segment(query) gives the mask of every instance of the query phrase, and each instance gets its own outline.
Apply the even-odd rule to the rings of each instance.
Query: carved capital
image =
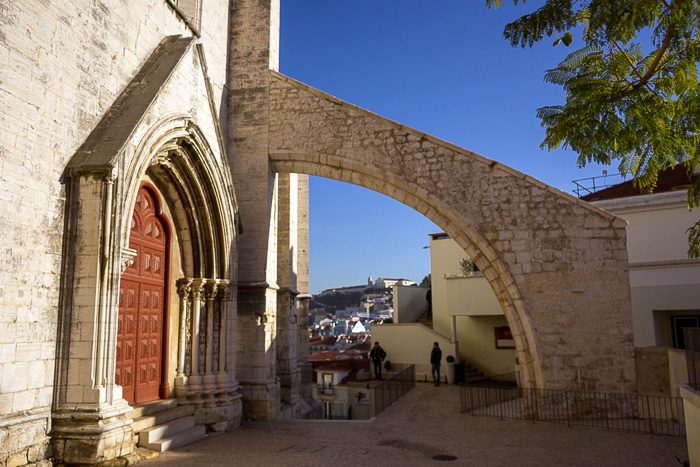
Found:
[[[122,248],[121,251],[120,270],[120,274],[124,273],[126,269],[134,263],[134,259],[138,254],[137,250],[132,249],[128,248]]]
[[[191,285],[191,280],[186,278],[182,278],[177,280],[177,292],[181,299],[185,299],[189,297],[192,288]]]
[[[116,167],[113,167],[104,174],[103,181],[106,185],[113,185],[118,175],[118,171]]]
[[[205,296],[207,300],[213,300],[215,299],[217,295],[218,287],[217,281],[213,279],[208,279],[204,285],[205,292]]]
[[[204,284],[202,280],[200,279],[194,279],[191,283],[191,292],[194,299],[197,300],[201,299],[202,295],[204,291]]]
[[[218,295],[217,295],[220,299],[222,301],[229,301],[230,299],[230,285],[228,281],[226,280],[222,280],[219,282],[218,289]]]

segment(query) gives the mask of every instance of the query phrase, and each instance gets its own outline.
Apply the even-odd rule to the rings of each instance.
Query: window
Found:
[[[326,394],[332,394],[333,392],[333,375],[328,373],[324,373],[322,376],[323,380],[323,393]]]

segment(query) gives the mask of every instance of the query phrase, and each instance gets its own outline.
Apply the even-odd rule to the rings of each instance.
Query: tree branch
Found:
[[[662,45],[657,51],[657,53],[653,61],[647,70],[641,82],[636,87],[640,87],[646,84],[651,78],[655,73],[657,68],[670,44],[671,39],[675,30],[675,22],[669,26],[666,32]]]

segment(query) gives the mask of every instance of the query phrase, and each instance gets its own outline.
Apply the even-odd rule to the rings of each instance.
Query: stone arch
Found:
[[[134,155],[125,169],[124,187],[124,210],[129,213],[135,203],[138,187],[145,176],[150,177],[163,195],[173,207],[173,220],[187,236],[181,240],[186,275],[190,277],[213,277],[225,279],[233,279],[235,259],[235,202],[229,171],[219,161],[200,129],[188,115],[180,114],[165,117],[151,127],[134,151]],[[129,226],[122,223],[119,235],[121,245],[128,245]]]
[[[209,144],[203,132],[187,114],[174,114],[163,117],[149,128],[128,159],[129,163],[124,167],[123,196],[124,212],[131,212],[139,186],[148,178],[169,207],[174,232],[177,234],[182,263],[182,276],[172,285],[178,288],[180,321],[177,346],[178,354],[176,366],[175,391],[181,403],[192,404],[202,411],[200,415],[205,421],[222,418],[212,408],[220,404],[227,405],[236,389],[235,381],[229,379],[228,371],[233,369],[233,344],[227,339],[236,311],[229,303],[235,278],[235,202],[229,171],[220,163],[221,159]],[[129,227],[123,222],[118,235],[121,246],[128,245]],[[199,343],[199,334],[205,334],[205,346]]]
[[[437,198],[429,194],[421,194],[410,188],[407,183],[390,175],[384,175],[356,164],[343,162],[338,158],[330,156],[323,157],[317,154],[299,154],[286,158],[287,154],[270,154],[273,171],[280,173],[299,173],[320,176],[361,186],[391,197],[421,213],[437,225],[444,226],[445,231],[480,265],[485,265],[483,271],[503,307],[506,316],[513,332],[522,361],[533,362],[529,365],[523,365],[522,374],[523,382],[531,387],[541,387],[542,379],[539,362],[539,352],[531,328],[523,325],[522,320],[527,318],[520,293],[506,266],[486,240],[477,232],[458,218]]]
[[[420,212],[441,227],[479,264],[500,302],[514,335],[525,383],[529,386],[564,389],[629,390],[635,387],[631,310],[624,227],[626,222],[499,163],[351,105],[272,71],[270,98],[269,154],[273,171],[316,175],[353,183],[390,196]]]

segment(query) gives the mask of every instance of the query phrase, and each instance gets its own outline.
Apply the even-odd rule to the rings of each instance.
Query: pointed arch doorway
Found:
[[[151,401],[159,398],[163,380],[166,339],[166,284],[168,265],[169,234],[160,209],[161,203],[156,192],[142,185],[138,192],[131,219],[129,248],[136,252],[132,264],[128,266],[122,275],[120,286],[115,383],[122,386],[123,396],[130,405]]]

